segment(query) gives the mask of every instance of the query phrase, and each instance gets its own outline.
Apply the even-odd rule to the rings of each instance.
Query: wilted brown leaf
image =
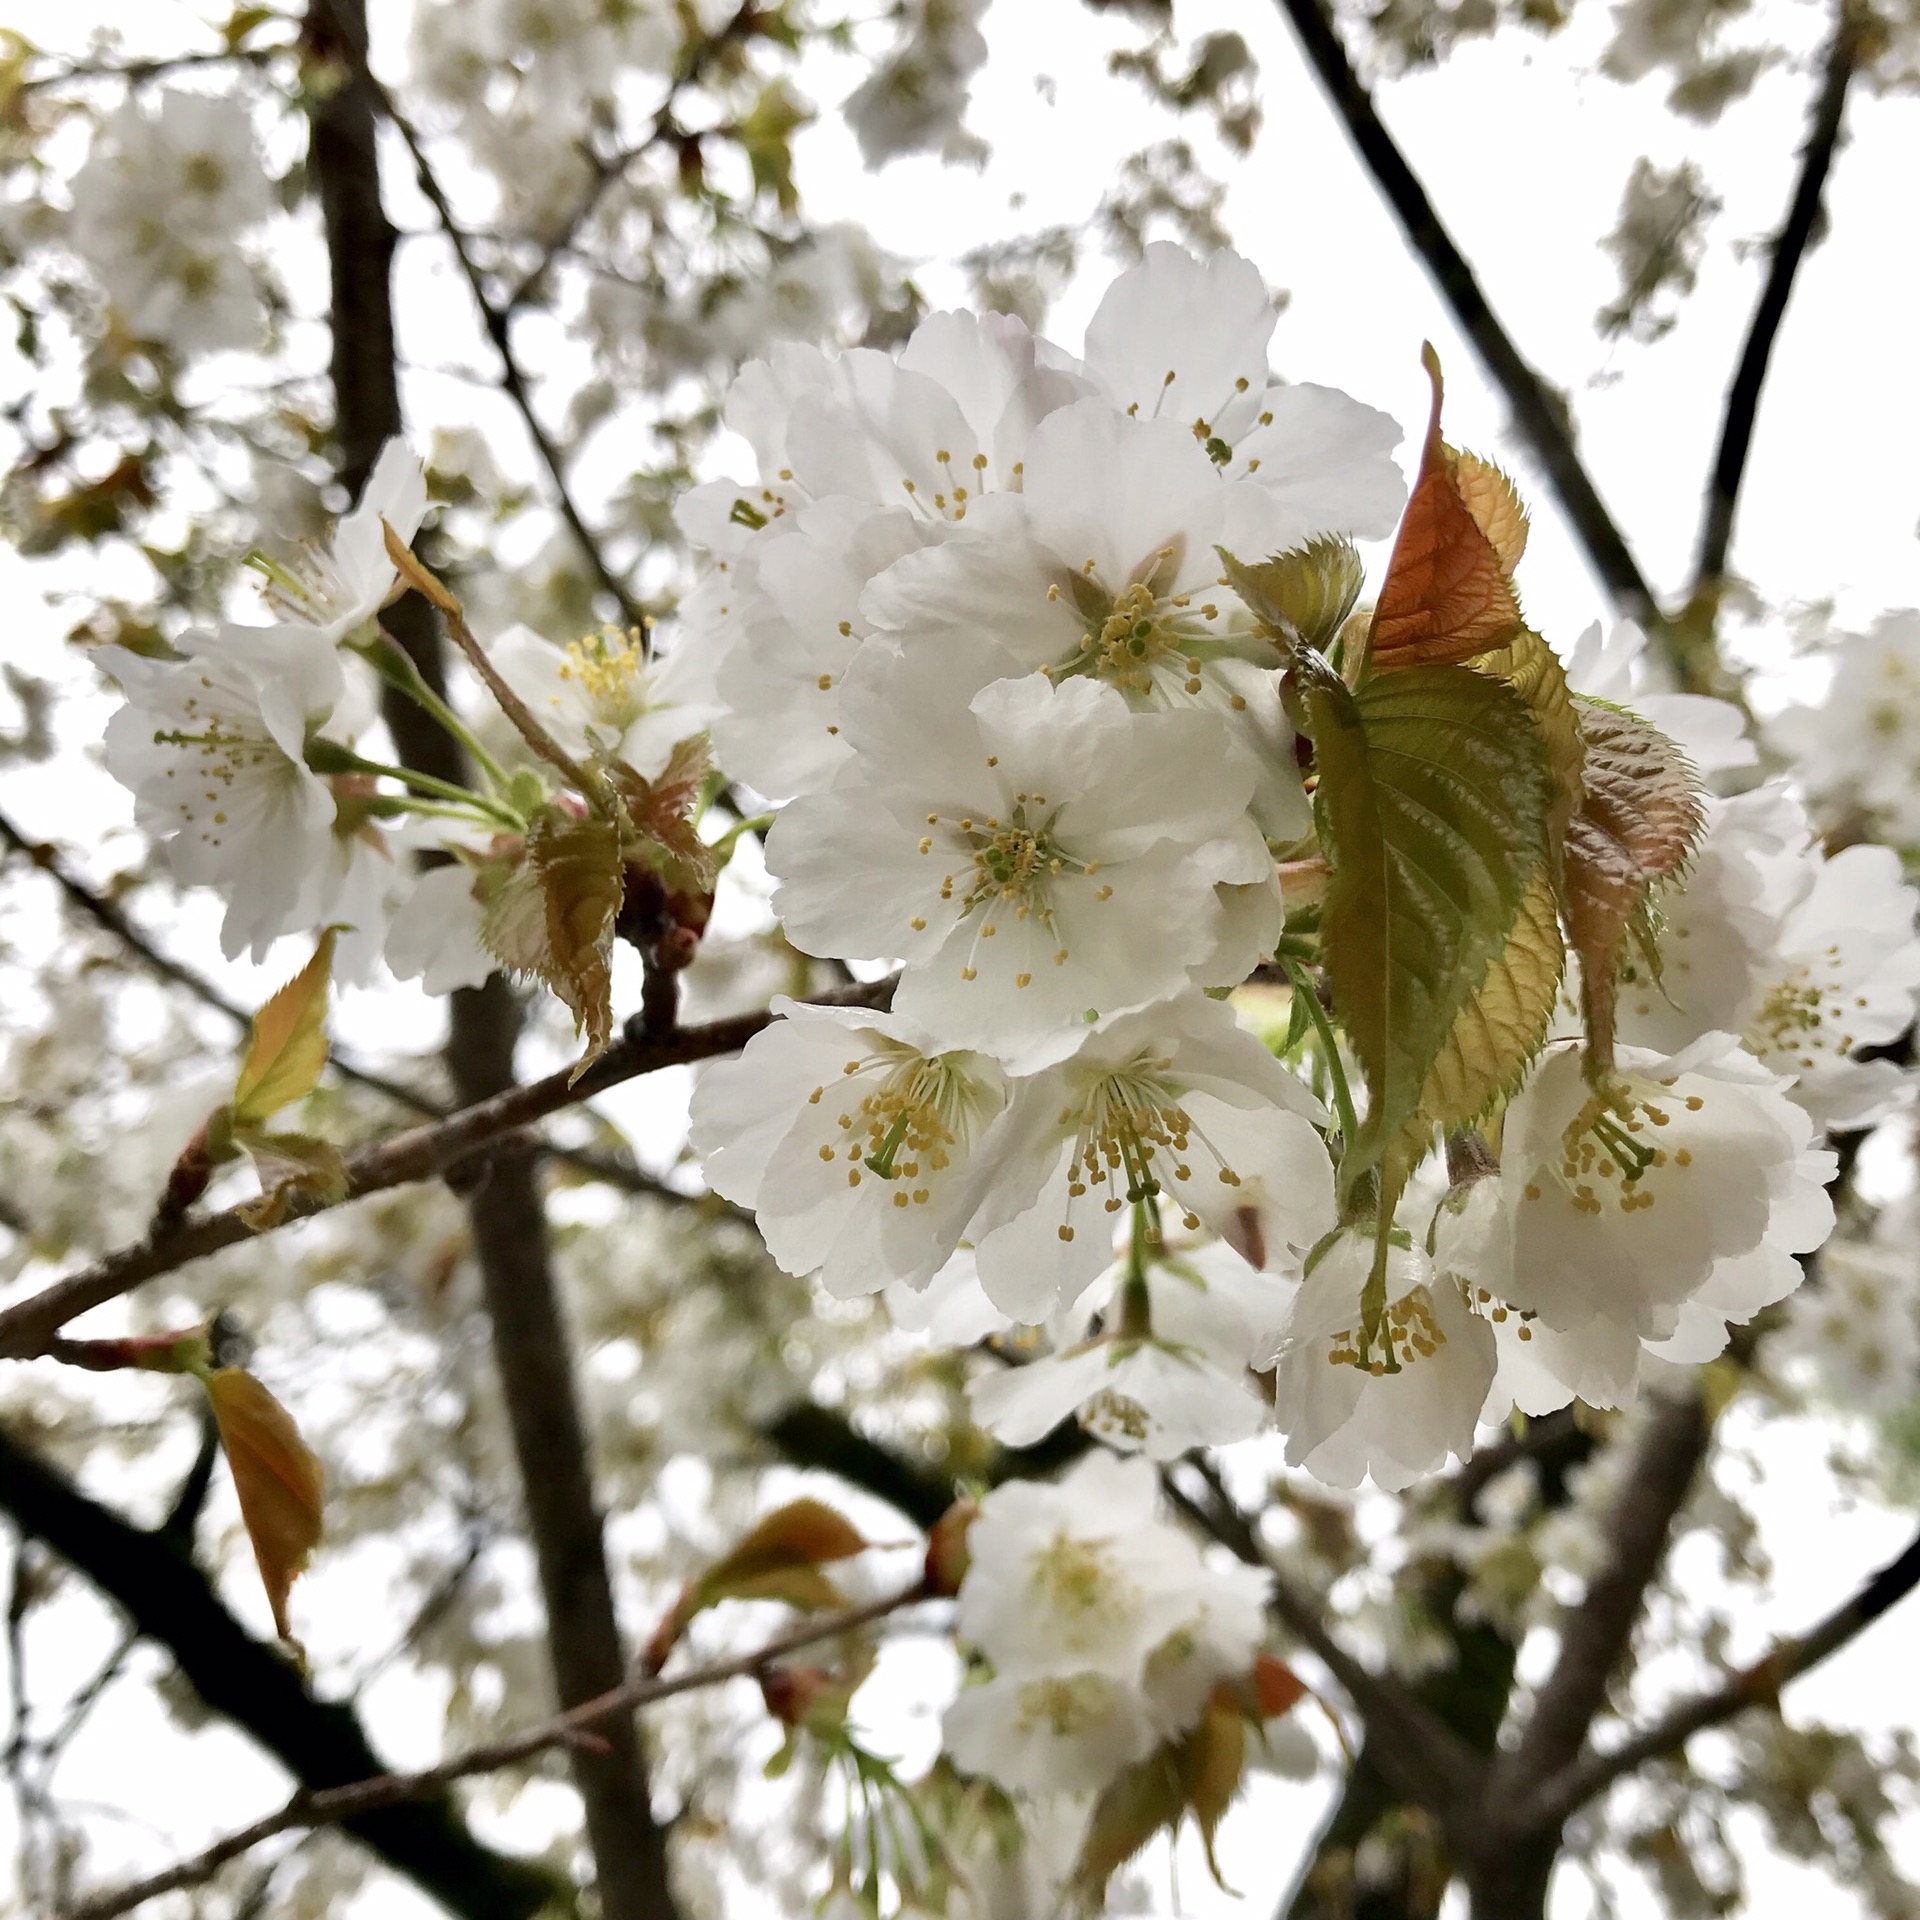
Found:
[[[1692,853],[1705,822],[1697,776],[1677,745],[1643,718],[1624,710],[1585,700],[1576,702],[1585,754],[1583,800],[1568,829],[1565,853],[1566,930],[1581,961],[1583,1009],[1588,1033],[1587,1072],[1596,1079],[1612,1070],[1618,973],[1629,931],[1656,884],[1676,874]]]

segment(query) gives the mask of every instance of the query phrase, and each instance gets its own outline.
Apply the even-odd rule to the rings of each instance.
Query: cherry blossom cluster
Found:
[[[958,1594],[955,1635],[988,1663],[946,1712],[945,1748],[961,1767],[1015,1790],[1038,1795],[1095,1794],[1126,1768],[1192,1727],[1217,1685],[1247,1676],[1264,1633],[1269,1575],[1243,1565],[1209,1566],[1191,1538],[1159,1515],[1157,1479],[1146,1462],[1093,1453],[1057,1483],[1011,1482],[986,1496],[966,1535],[970,1565]]]
[[[1736,1325],[1790,1294],[1832,1225],[1825,1129],[1870,1125],[1905,1100],[1905,1070],[1865,1054],[1906,1030],[1920,983],[1914,895],[1889,849],[1859,843],[1828,857],[1795,793],[1777,780],[1699,803],[1701,832],[1620,965],[1610,1064],[1594,1071],[1573,977],[1541,1047],[1480,1125],[1434,1146],[1379,1223],[1341,1171],[1361,1107],[1338,995],[1329,1013],[1281,879],[1327,871],[1288,661],[1222,556],[1298,553],[1393,531],[1405,497],[1393,421],[1334,390],[1275,380],[1267,361],[1275,309],[1250,262],[1157,246],[1107,291],[1075,356],[1001,315],[932,314],[898,354],[785,345],[741,373],[726,414],[757,467],[690,492],[680,518],[709,561],[667,648],[609,631],[563,645],[516,628],[471,655],[515,729],[466,721],[415,673],[379,622],[427,503],[418,461],[393,445],[328,544],[264,567],[266,622],[187,635],[162,657],[109,656],[128,703],[107,729],[107,759],[180,878],[224,895],[229,954],[336,927],[342,972],[386,966],[441,993],[503,967],[553,984],[584,1025],[580,980],[540,947],[539,927],[578,919],[580,848],[542,867],[542,848],[605,815],[613,893],[592,896],[601,961],[621,897],[670,848],[641,834],[654,783],[676,781],[679,852],[711,863],[738,842],[693,839],[707,736],[726,778],[767,801],[774,915],[800,952],[895,980],[886,1010],[776,1000],[774,1023],[696,1086],[691,1140],[714,1190],[754,1211],[773,1258],[842,1298],[886,1291],[898,1318],[989,1354],[970,1388],[981,1424],[1021,1444],[1074,1415],[1110,1446],[1163,1460],[1279,1425],[1291,1460],[1332,1483],[1402,1486],[1469,1451],[1479,1422],[1567,1404],[1623,1405],[1665,1366],[1711,1359]],[[1703,775],[1748,778],[1757,753],[1733,708],[1657,690],[1636,629],[1574,643],[1565,679],[1596,712],[1633,709]],[[378,758],[381,686],[419,702],[462,746],[472,788]]]
[[[166,88],[149,101],[133,94],[97,129],[88,157],[73,178],[67,240],[102,282],[120,326],[137,339],[169,348],[177,355],[260,344],[266,314],[242,237],[274,212],[274,195],[250,112],[240,100]]]
[[[1905,1095],[1901,1071],[1856,1056],[1907,1026],[1920,976],[1912,893],[1884,848],[1824,857],[1793,794],[1776,782],[1707,806],[1705,838],[1623,969],[1614,1072],[1598,1090],[1583,1061],[1571,980],[1560,1025],[1484,1144],[1427,1162],[1398,1207],[1383,1355],[1359,1333],[1374,1230],[1337,1219],[1326,1093],[1342,1047],[1269,1034],[1222,1002],[1274,954],[1283,920],[1275,866],[1316,851],[1278,656],[1220,572],[1220,552],[1258,555],[1391,528],[1402,498],[1390,422],[1339,393],[1274,381],[1266,360],[1273,312],[1249,263],[1160,247],[1112,286],[1073,357],[1002,316],[934,315],[898,357],[786,347],[742,374],[727,419],[758,457],[751,481],[716,481],[687,498],[682,524],[713,557],[680,643],[703,654],[721,762],[781,806],[766,849],[786,936],[805,953],[901,970],[888,1014],[782,1005],[783,1019],[700,1084],[693,1137],[714,1188],[755,1211],[775,1258],[845,1296],[890,1286],[911,1320],[980,1335],[1036,1326],[973,1384],[976,1415],[1009,1442],[1030,1441],[1073,1412],[1111,1444],[1164,1457],[1251,1433],[1268,1417],[1246,1374],[1268,1366],[1291,1460],[1338,1484],[1404,1485],[1471,1449],[1476,1425],[1512,1408],[1623,1404],[1664,1365],[1712,1358],[1735,1325],[1790,1292],[1833,1224],[1817,1127],[1865,1125]],[[1637,629],[1582,636],[1565,661],[1576,693],[1638,710],[1708,775],[1751,767],[1757,755],[1736,709],[1654,686]]]

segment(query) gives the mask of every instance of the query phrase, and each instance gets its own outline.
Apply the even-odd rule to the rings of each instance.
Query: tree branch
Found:
[[[1656,1402],[1622,1485],[1622,1492],[1610,1520],[1608,1561],[1589,1584],[1582,1602],[1562,1617],[1559,1653],[1552,1673],[1536,1693],[1532,1714],[1515,1748],[1496,1765],[1505,1790],[1495,1788],[1500,1804],[1516,1804],[1536,1782],[1552,1777],[1573,1762],[1605,1700],[1607,1685],[1630,1641],[1646,1589],[1665,1555],[1672,1523],[1685,1500],[1710,1443],[1711,1424],[1697,1389]]]
[[[1619,1778],[1648,1762],[1678,1752],[1694,1734],[1725,1723],[1753,1706],[1777,1707],[1780,1690],[1839,1650],[1920,1585],[1920,1538],[1918,1534],[1900,1555],[1869,1578],[1855,1594],[1802,1635],[1782,1640],[1758,1661],[1734,1674],[1724,1686],[1674,1707],[1653,1724],[1605,1753],[1588,1753],[1544,1787],[1536,1802],[1538,1822],[1564,1820]]]
[[[1321,0],[1279,0],[1330,102],[1374,180],[1486,368],[1513,408],[1514,424],[1540,462],[1588,558],[1621,613],[1659,632],[1664,626],[1657,602],[1624,538],[1594,486],[1575,447],[1566,410],[1526,362],[1488,302],[1471,267],[1444,226],[1420,182],[1379,117],[1367,88],[1361,83]]]
[[[355,9],[336,0],[313,0],[331,22],[337,44],[351,68],[356,84],[363,88],[408,149],[421,190],[433,208],[466,281],[483,326],[501,362],[501,386],[518,411],[536,453],[549,476],[556,507],[602,587],[616,603],[624,626],[643,632],[643,613],[611,566],[578,507],[557,446],[537,414],[528,383],[512,342],[510,314],[492,300],[484,275],[426,153],[422,139],[383,84],[370,71],[364,20],[354,18]]]
[[[42,1540],[122,1609],[139,1633],[166,1648],[207,1705],[245,1730],[310,1789],[326,1789],[365,1778],[381,1766],[350,1706],[316,1700],[285,1657],[252,1637],[220,1601],[178,1535],[138,1529],[81,1493],[0,1427],[0,1504],[25,1534]],[[522,1920],[541,1911],[562,1892],[545,1870],[495,1853],[474,1841],[450,1805],[366,1808],[347,1823],[354,1836],[456,1913],[477,1920]],[[439,1797],[429,1790],[410,1798],[430,1801]]]
[[[462,1108],[444,1119],[396,1135],[347,1158],[347,1201],[434,1177],[499,1145],[523,1128],[619,1084],[652,1071],[737,1051],[773,1017],[763,1010],[653,1038],[622,1038],[574,1083],[567,1068]],[[249,1226],[238,1205],[124,1247],[0,1312],[0,1360],[40,1355],[65,1322],[166,1272],[321,1212],[331,1205],[296,1196],[277,1226],[259,1231]],[[816,996],[822,1004],[882,1006],[893,983],[886,981]]]
[[[252,1013],[231,999],[202,974],[153,945],[118,905],[76,877],[53,844],[33,841],[6,815],[0,812],[0,841],[25,857],[50,878],[71,906],[119,940],[156,976],[180,987],[244,1032],[251,1026]],[[542,1151],[594,1179],[632,1193],[680,1201],[688,1197],[622,1157],[588,1148],[543,1144]],[[327,1063],[340,1077],[375,1092],[413,1113],[432,1118],[446,1117],[449,1108],[401,1082],[362,1066],[332,1049]]]
[[[365,1819],[369,1814],[440,1794],[460,1779],[501,1770],[557,1747],[577,1748],[596,1739],[595,1730],[658,1701],[741,1677],[757,1676],[788,1654],[861,1629],[929,1597],[922,1582],[870,1603],[808,1622],[748,1652],[662,1679],[633,1678],[610,1691],[520,1733],[472,1749],[417,1773],[380,1775],[348,1785],[297,1795],[280,1811],[230,1835],[193,1858],[138,1883],[93,1898],[75,1909],[70,1920],[108,1920],[166,1892],[202,1884],[226,1863],[281,1832]]]
[[[1726,400],[1718,449],[1707,492],[1688,612],[1710,633],[1726,574],[1737,505],[1751,447],[1762,388],[1799,266],[1813,242],[1821,216],[1824,189],[1839,142],[1847,92],[1855,71],[1858,41],[1851,0],[1838,0],[1835,26],[1786,218],[1770,249],[1770,263]]]

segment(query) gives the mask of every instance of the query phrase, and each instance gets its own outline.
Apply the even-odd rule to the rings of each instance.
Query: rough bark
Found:
[[[317,1700],[285,1657],[253,1637],[224,1606],[192,1560],[184,1530],[169,1524],[151,1532],[139,1529],[84,1495],[27,1448],[0,1430],[0,1504],[24,1534],[39,1539],[118,1605],[141,1634],[164,1646],[207,1705],[246,1731],[310,1789],[346,1785],[384,1771],[351,1706]],[[567,1895],[544,1870],[493,1852],[472,1838],[450,1802],[444,1799],[371,1813],[347,1825],[357,1839],[454,1913],[476,1920],[522,1920]]]
[[[496,1156],[467,1202],[547,1613],[549,1646],[559,1702],[566,1707],[616,1687],[626,1671],[564,1318],[551,1265],[543,1203],[529,1154]],[[315,108],[311,160],[326,225],[332,271],[336,421],[343,485],[356,492],[386,438],[401,426],[390,275],[394,233],[379,197],[376,96],[355,74],[339,36],[365,46],[366,0],[315,0],[306,31],[323,51],[333,51],[343,84]],[[638,1733],[629,1719],[604,1729],[604,1752],[576,1751],[573,1759],[606,1920],[665,1920],[674,1913],[663,1836],[655,1823]],[[498,976],[484,988],[453,995],[446,1062],[462,1104],[510,1086],[520,1011]],[[461,778],[459,748],[412,704],[390,698],[386,716],[403,760],[445,778]],[[410,598],[389,610],[388,624],[432,685],[444,685],[441,648],[423,602]]]

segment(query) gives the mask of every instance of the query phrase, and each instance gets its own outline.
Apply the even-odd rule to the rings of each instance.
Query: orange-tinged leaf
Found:
[[[1504,570],[1510,577],[1526,549],[1529,531],[1529,515],[1511,478],[1498,467],[1469,452],[1457,452],[1453,457],[1456,484],[1471,516],[1494,549]]]
[[[802,1498],[779,1508],[759,1521],[706,1575],[703,1584],[735,1579],[776,1567],[829,1564],[855,1556],[866,1549],[868,1542],[845,1516],[816,1499]]]
[[[1374,673],[1417,664],[1459,663],[1510,641],[1520,626],[1519,608],[1498,548],[1477,520],[1456,478],[1456,458],[1440,435],[1443,383],[1437,357],[1429,345],[1422,354],[1433,386],[1433,403],[1420,471],[1408,502],[1375,607],[1369,638],[1369,657]]]
[[[1679,872],[1695,848],[1705,821],[1697,776],[1678,745],[1640,716],[1596,701],[1576,701],[1585,753],[1582,802],[1568,830],[1564,855],[1567,932],[1581,961],[1583,1010],[1588,1036],[1586,1071],[1596,1081],[1612,1071],[1618,973],[1630,932],[1647,907],[1654,886]]]
[[[1244,1767],[1247,1723],[1234,1704],[1210,1700],[1197,1725],[1187,1734],[1179,1749],[1179,1765],[1185,1801],[1200,1831],[1206,1862],[1217,1886],[1230,1893],[1215,1859],[1214,1841],[1217,1828],[1237,1791]]]
[[[204,1375],[204,1382],[278,1634],[293,1645],[287,1610],[290,1589],[321,1537],[324,1495],[324,1472],[287,1412],[259,1381],[239,1367],[220,1367]]]
[[[235,1125],[262,1121],[313,1089],[325,1064],[328,1052],[325,1023],[334,930],[324,931],[308,964],[254,1015],[248,1048],[236,1084],[232,1108]]]
[[[712,767],[708,736],[703,732],[677,742],[661,775],[649,782],[622,763],[609,764],[606,770],[616,789],[624,817],[622,858],[653,870],[669,893],[710,893],[718,873],[714,852],[699,836],[694,817],[703,785]]]
[[[809,1612],[845,1606],[845,1598],[819,1568],[864,1552],[869,1542],[841,1514],[819,1501],[804,1497],[768,1514],[725,1555],[685,1587],[672,1609],[655,1630],[645,1656],[649,1670],[657,1672],[689,1623],[700,1612],[727,1599],[773,1599]]]
[[[1253,1692],[1261,1720],[1269,1720],[1286,1713],[1309,1693],[1306,1684],[1282,1661],[1273,1655],[1262,1653],[1256,1656],[1252,1678]]]

